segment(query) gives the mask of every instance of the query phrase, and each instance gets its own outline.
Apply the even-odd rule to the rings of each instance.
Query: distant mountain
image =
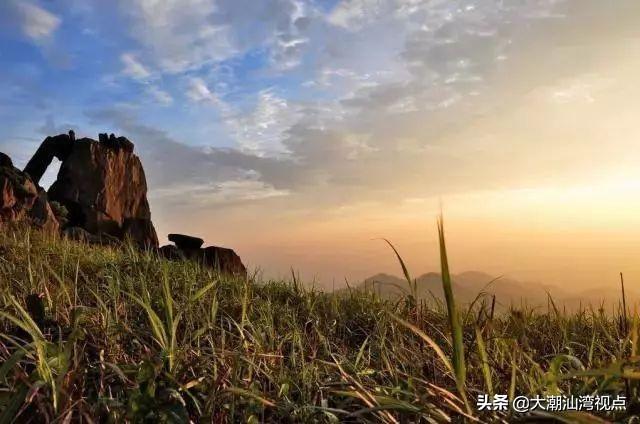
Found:
[[[575,288],[570,292],[565,291],[555,286],[546,285],[538,282],[526,282],[507,277],[497,277],[483,272],[469,271],[452,275],[453,292],[457,301],[461,304],[469,304],[481,293],[485,293],[487,301],[491,301],[491,296],[496,295],[496,305],[500,308],[523,305],[546,308],[550,306],[547,293],[551,294],[554,303],[560,310],[574,311],[580,308],[597,310],[602,307],[608,313],[618,310],[621,300],[621,291],[614,287],[591,289],[577,292]],[[405,279],[392,275],[380,273],[366,279],[353,288],[360,290],[373,291],[385,298],[394,299],[411,292]],[[442,302],[444,297],[440,273],[430,272],[416,278],[417,284],[418,298],[429,301]],[[626,294],[627,307],[631,314],[636,306],[640,304],[640,293],[627,287]]]
[[[498,306],[506,307],[513,305],[526,304],[532,306],[547,306],[547,292],[551,293],[554,299],[567,297],[558,289],[538,283],[525,282],[505,277],[496,277],[479,271],[469,271],[451,275],[454,294],[457,300],[463,304],[471,302],[483,292],[489,298],[495,294]],[[373,291],[386,298],[396,298],[405,294],[409,294],[410,290],[406,280],[389,274],[380,273],[366,279],[354,288],[360,290]],[[444,296],[441,274],[433,272],[429,272],[416,278],[418,298],[427,300],[444,301]]]

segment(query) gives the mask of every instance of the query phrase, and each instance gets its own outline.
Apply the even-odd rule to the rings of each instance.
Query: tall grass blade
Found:
[[[491,368],[489,367],[489,363],[488,356],[482,332],[480,328],[476,327],[475,330],[477,347],[481,362],[482,373],[484,378],[487,392],[490,396],[493,396],[493,385],[491,373]]]
[[[411,291],[411,295],[413,298],[414,302],[417,302],[417,282],[412,280],[407,267],[404,261],[399,253],[393,244],[387,239],[383,238],[382,240],[386,242],[391,248],[394,252],[400,264],[405,278],[408,284]]]
[[[457,381],[460,386],[464,386],[466,378],[466,367],[464,353],[463,331],[458,312],[456,307],[449,268],[445,240],[443,216],[438,217],[438,227],[441,267],[442,283],[445,296],[453,347],[453,364]]]

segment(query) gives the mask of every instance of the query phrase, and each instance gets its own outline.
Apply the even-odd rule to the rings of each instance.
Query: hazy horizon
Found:
[[[401,274],[393,252],[379,238],[392,240],[414,276],[439,269],[436,218],[442,203],[452,272],[478,271],[580,291],[605,286],[616,288],[622,271],[631,290],[640,288],[640,83],[640,3],[633,0],[532,0],[515,4],[501,1],[353,0],[267,0],[258,5],[250,0],[133,0],[108,2],[9,0],[0,5],[0,122],[4,130],[0,146],[22,168],[44,137],[74,129],[78,136],[97,138],[98,132],[111,132],[131,138],[146,169],[153,220],[162,241],[170,231],[198,235],[211,244],[233,248],[250,268],[260,267],[267,277],[288,277],[292,267],[308,282],[315,278],[326,288],[382,273]]]

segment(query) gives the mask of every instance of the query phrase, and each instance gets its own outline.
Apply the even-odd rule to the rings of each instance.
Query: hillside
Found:
[[[556,390],[577,395],[620,390],[623,380],[612,370],[630,354],[629,343],[639,330],[635,324],[628,333],[620,318],[594,313],[568,315],[520,309],[490,317],[488,310],[477,304],[472,313],[461,314],[466,378],[457,381],[451,369],[452,347],[446,310],[385,300],[356,290],[344,296],[308,291],[301,282],[253,282],[221,275],[192,261],[172,262],[131,247],[92,246],[33,230],[4,228],[0,236],[0,422],[78,422],[362,422],[462,422],[465,415],[492,422],[508,420],[503,412],[480,412],[475,407],[475,397],[488,391],[507,394],[514,383],[519,393],[534,394]],[[591,370],[588,378],[565,375],[585,368]],[[611,418],[622,418],[624,412],[601,412]],[[425,288],[436,278],[424,278]],[[464,274],[458,284],[469,284]]]

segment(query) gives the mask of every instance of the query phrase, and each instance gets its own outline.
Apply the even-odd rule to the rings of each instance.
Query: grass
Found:
[[[20,228],[0,233],[0,422],[292,422],[512,422],[519,420],[570,422],[600,422],[587,414],[519,417],[506,412],[477,412],[474,399],[485,392],[518,395],[625,393],[636,400],[640,376],[638,338],[640,327],[637,313],[627,317],[626,304],[617,317],[589,307],[568,315],[555,307],[547,310],[515,309],[494,316],[493,300],[483,297],[471,306],[458,305],[447,281],[448,269],[443,224],[439,221],[441,260],[447,305],[429,306],[410,295],[394,303],[355,289],[331,295],[306,288],[298,280],[254,282],[230,279],[190,263],[167,262],[148,252],[85,245]],[[27,311],[27,300],[33,293],[40,295],[47,315],[42,319]],[[626,412],[614,412],[599,417],[628,422],[635,404]],[[412,294],[416,285],[402,263]]]

